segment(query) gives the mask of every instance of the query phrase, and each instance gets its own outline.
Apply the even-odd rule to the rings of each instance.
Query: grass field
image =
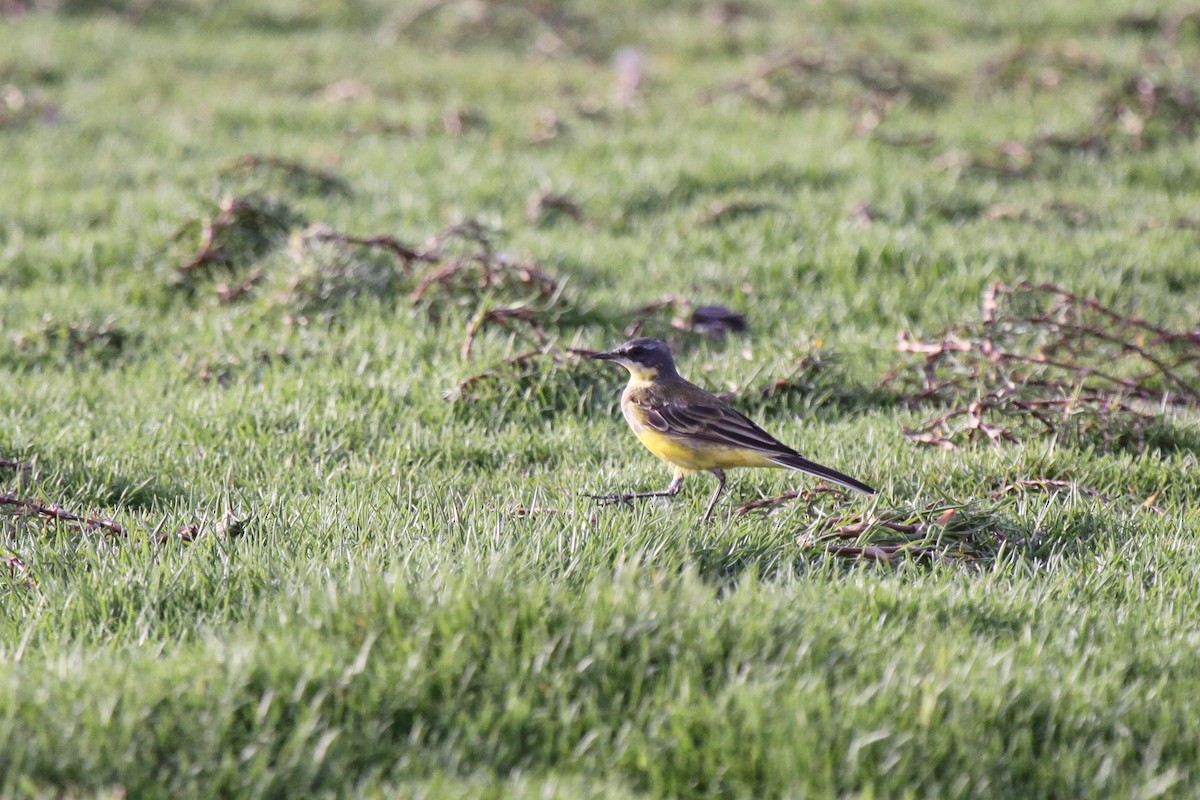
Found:
[[[1200,318],[1200,19],[1174,3],[965,4],[944,0],[707,3],[451,2],[439,4],[271,0],[84,3],[0,2],[0,795],[20,797],[1105,797],[1193,797],[1200,793],[1200,469],[1196,319]],[[670,474],[631,437],[616,408],[623,376],[576,353],[617,345],[631,327],[672,340],[685,375],[732,400],[799,451],[881,488],[873,500],[815,491],[818,481],[780,471],[734,471],[716,521],[697,525],[713,483],[698,475],[674,501],[598,509],[580,494],[664,487]],[[1067,352],[1067,388],[1042,385],[1042,361],[1007,383],[969,347],[938,362],[948,389],[922,395],[922,360],[896,342],[983,342],[989,287],[1050,283],[1114,312],[1077,304],[1093,349]],[[691,307],[705,303],[744,313],[750,331],[715,340],[687,327]],[[1001,335],[1035,356],[1049,325],[1023,318]],[[1075,303],[1064,294],[1020,289],[1000,303]],[[1085,409],[1098,372],[1127,382]],[[793,490],[799,498],[730,511]],[[1178,334],[1168,341],[1129,318]]]

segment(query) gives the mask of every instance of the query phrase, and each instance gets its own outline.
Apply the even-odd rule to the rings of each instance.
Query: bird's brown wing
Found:
[[[751,420],[719,399],[697,388],[694,392],[679,392],[670,397],[654,394],[648,394],[628,399],[637,408],[648,426],[669,436],[721,446],[749,449],[771,455],[796,455],[794,451],[767,433]]]
[[[668,436],[676,437],[685,442],[702,442],[718,446],[742,448],[763,454],[769,461],[779,466],[800,471],[867,494],[876,493],[872,487],[856,479],[805,458],[766,432],[751,420],[716,397],[693,385],[688,384],[684,387],[674,387],[668,392],[646,392],[627,397],[625,401],[634,406],[643,424]]]

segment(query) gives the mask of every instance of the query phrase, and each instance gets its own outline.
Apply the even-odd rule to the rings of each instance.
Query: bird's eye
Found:
[[[640,345],[630,347],[627,351],[627,354],[634,357],[638,357],[644,355],[646,351],[645,347]]]

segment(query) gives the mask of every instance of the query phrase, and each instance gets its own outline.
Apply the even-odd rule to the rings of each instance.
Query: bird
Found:
[[[622,414],[642,444],[671,468],[674,476],[666,489],[658,491],[585,496],[607,505],[654,497],[672,497],[680,493],[686,475],[707,470],[719,481],[700,523],[708,522],[726,483],[725,469],[740,467],[784,468],[802,472],[872,496],[876,490],[863,482],[809,460],[762,429],[759,425],[718,397],[680,376],[669,346],[661,340],[645,337],[633,339],[610,351],[593,353],[589,359],[612,361],[624,367],[631,377],[621,397]]]

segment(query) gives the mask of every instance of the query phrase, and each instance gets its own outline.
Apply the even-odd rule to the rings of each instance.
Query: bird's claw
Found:
[[[632,503],[636,496],[631,494],[616,494],[604,495],[582,494],[583,497],[593,500],[599,505],[603,507],[618,505],[622,503]]]

